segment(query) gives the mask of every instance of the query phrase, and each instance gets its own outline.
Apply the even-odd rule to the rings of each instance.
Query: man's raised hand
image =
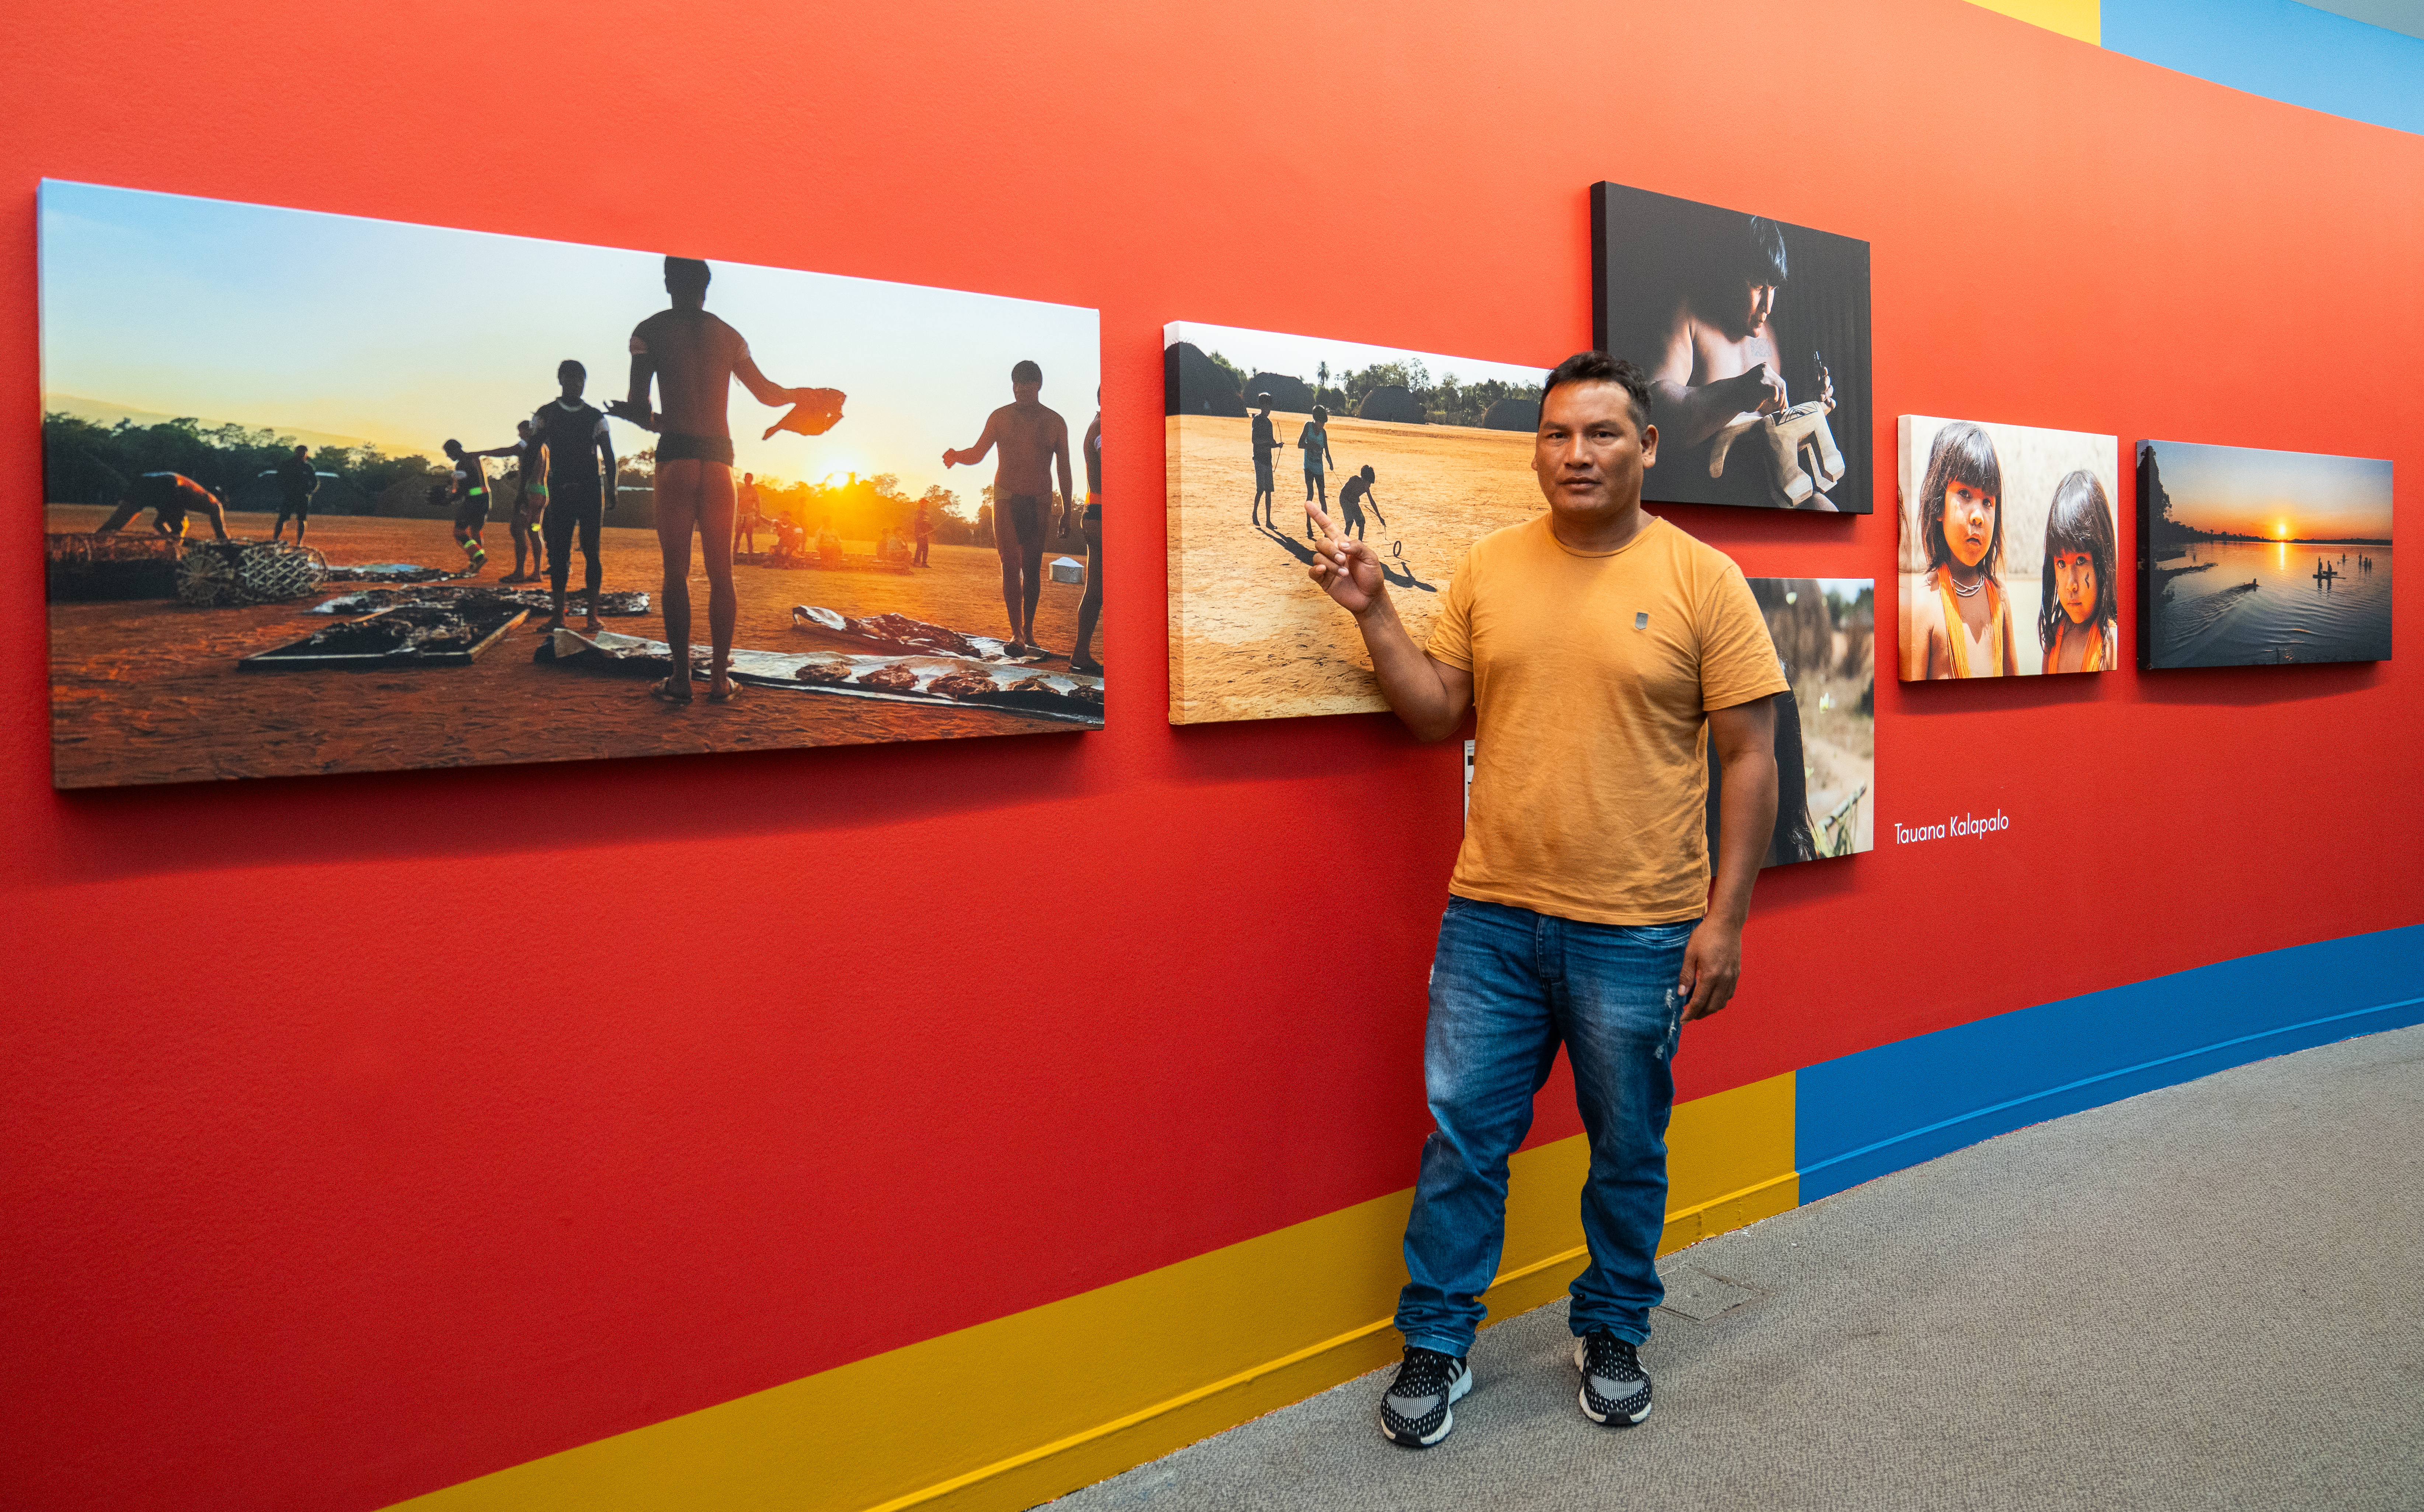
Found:
[[[1335,532],[1328,514],[1311,500],[1304,506],[1309,520],[1320,533],[1314,546],[1315,559],[1307,574],[1343,608],[1359,617],[1381,601],[1386,587],[1379,557],[1362,541],[1343,539]]]
[[[1781,411],[1789,406],[1787,387],[1780,373],[1764,361],[1755,365],[1734,380],[1740,387],[1740,409],[1764,414]]]

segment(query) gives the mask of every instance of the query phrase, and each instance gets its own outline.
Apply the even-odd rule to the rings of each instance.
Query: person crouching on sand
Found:
[[[94,533],[98,534],[116,533],[146,507],[155,511],[153,528],[158,534],[174,539],[183,538],[190,513],[200,513],[210,519],[216,540],[228,541],[223,503],[214,493],[183,474],[167,471],[141,474],[131,483],[110,517]]]
[[[1365,465],[1344,483],[1338,499],[1341,514],[1341,535],[1362,539],[1365,536],[1364,506],[1369,505],[1377,517],[1380,515],[1372,492],[1372,486],[1378,478],[1373,466]],[[1386,527],[1385,517],[1380,517],[1381,523]]]

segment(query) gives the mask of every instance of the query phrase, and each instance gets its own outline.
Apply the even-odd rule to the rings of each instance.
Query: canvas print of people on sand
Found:
[[[1870,251],[1866,242],[1757,215],[1603,182],[1592,187],[1594,326],[1597,347],[1635,362],[1651,377],[1659,454],[1643,480],[1645,501],[1867,513],[1873,512]]]
[[[2118,441],[2111,436],[1906,415],[1899,420],[1901,680],[2110,672],[2119,665]]]
[[[1775,699],[1778,799],[1776,822],[1762,867],[1849,855],[1874,847],[1874,764],[1875,595],[1873,580],[1748,579],[1791,688]],[[1721,769],[1712,750],[1708,762],[1708,841],[1714,856],[1720,827]]]
[[[2343,661],[2386,661],[2392,659],[2393,470],[2391,461],[2170,441],[2140,441],[2136,450],[2141,526],[2140,666],[2161,668]]]
[[[1234,327],[1172,323],[1164,329],[1172,638],[1170,717],[1173,724],[1384,710],[1385,707],[1355,625],[1305,575],[1313,559],[1307,501],[1324,507],[1341,532],[1366,541],[1381,555],[1398,611],[1418,645],[1427,635],[1458,557],[1481,533],[1524,520],[1544,508],[1531,467],[1543,369]]]
[[[857,279],[70,183],[40,190],[40,304],[54,782],[65,788],[1064,731],[1100,726],[1103,715],[1096,509],[1098,339],[1094,310]]]

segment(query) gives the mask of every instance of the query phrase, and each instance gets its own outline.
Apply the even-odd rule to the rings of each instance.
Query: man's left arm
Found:
[[[596,425],[596,434],[603,468],[602,488],[605,511],[612,511],[619,501],[619,466],[612,442],[612,431],[602,417]]]
[[[744,341],[742,345],[734,366],[734,373],[743,385],[762,405],[778,407],[792,403],[795,397],[794,391],[774,383],[765,375],[756,363]]]
[[[1687,946],[1677,989],[1690,995],[1682,1017],[1686,1023],[1722,1011],[1735,992],[1741,970],[1742,935],[1757,874],[1772,838],[1778,802],[1774,696],[1708,712],[1708,733],[1721,770],[1719,847],[1710,907]]]
[[[1065,511],[1078,503],[1078,496],[1074,492],[1072,465],[1065,421],[1055,425],[1054,444],[1060,489]]]
[[[655,360],[644,339],[636,331],[630,342],[630,366],[627,398],[609,402],[605,407],[608,415],[652,432],[659,430],[659,418],[651,407],[650,395],[655,377]]]

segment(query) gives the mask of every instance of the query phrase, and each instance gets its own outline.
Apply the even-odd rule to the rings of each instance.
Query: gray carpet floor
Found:
[[[1477,1380],[1444,1443],[1418,1453],[1386,1444],[1374,1423],[1387,1371],[1359,1379],[1051,1504],[1056,1512],[1377,1508],[1399,1512],[1494,1507],[1850,1509],[2424,1508],[2424,1026],[2303,1051],[2015,1132],[1666,1256],[1668,1296],[1642,1358],[1656,1385],[1654,1414],[1637,1428],[1602,1429],[1582,1419],[1562,1301],[1484,1331],[1473,1357]]]

